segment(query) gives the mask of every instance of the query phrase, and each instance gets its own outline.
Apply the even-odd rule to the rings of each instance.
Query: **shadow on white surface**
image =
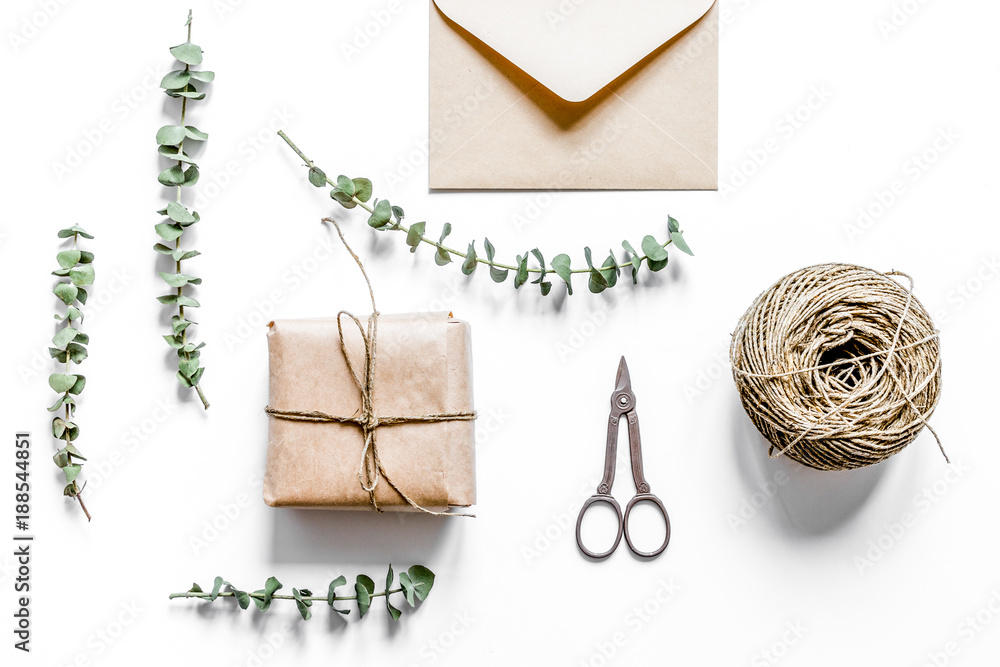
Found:
[[[748,495],[760,494],[769,501],[772,497],[779,502],[764,502],[759,511],[760,515],[768,517],[789,535],[801,537],[819,536],[834,532],[847,524],[860,513],[868,500],[872,495],[889,466],[896,464],[896,457],[877,465],[850,471],[837,472],[814,470],[784,456],[772,459],[768,455],[769,444],[756,429],[744,411],[740,401],[735,398],[731,402],[732,440],[738,467],[744,479]]]
[[[281,508],[273,511],[272,561],[278,563],[314,563],[347,562],[370,563],[381,567],[390,562],[422,563],[432,561],[435,554],[445,547],[448,534],[456,529],[453,524],[468,519],[431,516],[408,512],[387,512],[378,514],[371,510],[322,510]]]

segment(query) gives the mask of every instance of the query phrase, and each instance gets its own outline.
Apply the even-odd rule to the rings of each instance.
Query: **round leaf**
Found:
[[[57,253],[57,261],[62,268],[68,269],[76,265],[82,257],[81,251],[74,248]]]
[[[72,304],[78,294],[78,289],[75,285],[68,283],[59,283],[54,287],[53,292],[67,305]]]
[[[190,42],[187,42],[170,48],[170,53],[179,61],[188,65],[197,65],[201,64],[203,57],[203,52],[201,47]]]
[[[188,85],[191,77],[189,71],[183,70],[175,70],[177,71],[172,71],[165,75],[161,81],[160,87],[169,90],[174,90],[183,88]]]
[[[158,145],[166,145],[175,146],[179,144],[184,140],[185,136],[184,128],[174,125],[167,125],[160,128],[157,132],[156,137],[156,141]]]
[[[662,245],[652,235],[648,235],[643,238],[641,245],[643,251],[648,259],[652,261],[659,262],[665,260],[668,256],[667,252]]]
[[[50,387],[57,393],[65,393],[74,387],[77,381],[77,376],[70,374],[54,373],[49,376],[48,381]]]
[[[69,275],[74,285],[81,286],[85,286],[93,284],[95,276],[95,271],[92,264],[83,264],[73,269],[72,268]]]

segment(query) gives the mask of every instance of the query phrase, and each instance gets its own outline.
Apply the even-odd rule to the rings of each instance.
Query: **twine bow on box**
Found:
[[[368,319],[367,331],[356,316],[346,311],[339,311],[337,321],[341,350],[353,378],[359,389],[362,404],[359,412],[351,416],[339,416],[317,411],[280,410],[267,405],[265,411],[270,417],[283,420],[328,423],[355,424],[361,428],[364,440],[358,472],[359,482],[368,495],[375,512],[383,512],[374,495],[380,477],[412,507],[427,514],[445,516],[462,516],[473,517],[473,514],[434,511],[423,507],[410,498],[389,476],[379,458],[376,433],[379,427],[410,423],[432,423],[450,421],[471,421],[476,419],[476,412],[437,413],[409,416],[379,416],[375,410],[374,401],[378,311],[370,281],[359,258],[347,243],[337,222],[327,217],[324,221],[333,225],[345,247],[360,268],[369,289],[373,312]],[[348,352],[342,322],[344,316],[349,317],[357,326],[362,338],[365,352],[363,374],[359,376]]]

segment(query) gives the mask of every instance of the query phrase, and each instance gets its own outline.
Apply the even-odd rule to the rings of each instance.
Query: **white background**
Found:
[[[0,256],[6,279],[1,432],[33,431],[33,654],[12,650],[13,558],[2,548],[4,664],[66,665],[152,665],[507,664],[517,658],[571,665],[675,661],[685,665],[857,665],[994,664],[1000,651],[996,418],[997,232],[994,195],[998,174],[996,3],[886,0],[825,3],[723,0],[720,94],[720,182],[734,187],[723,193],[429,193],[421,143],[426,137],[427,2],[407,1],[350,60],[343,50],[388,2],[195,2],[194,41],[206,47],[204,67],[219,73],[206,101],[193,104],[189,121],[210,133],[197,192],[216,195],[200,207],[196,247],[205,254],[185,265],[204,278],[196,334],[206,341],[204,386],[213,406],[207,413],[174,381],[151,245],[166,191],[156,181],[155,130],[176,119],[176,107],[154,88],[182,34],[187,4],[10,0],[2,10],[5,158]],[[266,345],[262,321],[366,310],[364,285],[345,251],[322,252],[331,235],[318,221],[334,211],[366,261],[382,312],[449,309],[473,324],[479,429],[478,519],[273,510],[259,499],[266,440]],[[942,331],[945,391],[933,420],[955,465],[951,474],[928,433],[883,466],[845,474],[817,473],[785,460],[771,461],[740,405],[727,368],[728,335],[751,300],[782,274],[824,260],[908,271]],[[488,234],[505,259],[534,246],[582,261],[583,245],[604,249],[664,232],[668,211],[681,222],[696,258],[673,253],[668,271],[603,295],[539,295],[435,266],[426,248],[411,256],[399,235],[371,233],[361,212],[342,212],[307,182],[299,160],[272,135],[281,126],[328,172],[371,177],[376,191],[434,230],[451,220],[456,247]],[[642,563],[623,549],[603,563],[581,558],[568,525],[600,475],[608,400],[619,355],[628,357],[638,401],[648,480],[670,510],[675,536],[662,558]],[[84,328],[93,336],[79,416],[91,524],[65,499],[50,457],[46,343],[53,332],[55,231],[73,222],[96,234],[97,299]],[[322,607],[304,624],[287,602],[265,614],[166,598],[220,574],[250,591],[274,574],[287,585],[322,590],[332,577],[367,572],[379,582],[389,561],[399,570],[423,562],[439,575],[429,600],[394,626],[378,604],[363,621],[336,618]],[[865,230],[851,225],[896,179],[906,189]],[[12,515],[13,447],[7,446],[2,478],[4,516]],[[240,169],[224,188],[207,188],[230,160]],[[614,491],[623,503],[633,492],[623,465]],[[746,161],[771,141],[778,147],[760,167]],[[76,150],[89,153],[66,174],[55,169]],[[914,173],[912,158],[927,151],[935,163]],[[891,34],[879,27],[905,4]],[[759,490],[777,478],[773,497]]]

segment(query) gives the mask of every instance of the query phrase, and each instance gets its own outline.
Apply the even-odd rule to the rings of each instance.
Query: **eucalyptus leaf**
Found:
[[[370,180],[366,178],[354,178],[352,181],[355,189],[354,196],[362,202],[367,202],[370,200],[373,193],[373,186]]]
[[[337,178],[337,190],[345,195],[349,197],[353,197],[356,191],[354,183],[352,179],[344,175],[339,175]],[[386,220],[388,220],[387,216]]]
[[[340,609],[335,606],[336,598],[336,588],[347,584],[347,578],[341,575],[329,583],[327,597],[327,602],[331,609],[341,614],[345,615],[349,614],[349,610]]]
[[[376,205],[368,221],[369,225],[377,229],[383,227],[389,223],[391,219],[391,203],[387,200],[379,200]],[[350,186],[353,188],[353,181]]]
[[[676,247],[681,251],[689,255],[693,256],[694,254],[691,250],[683,237],[682,232],[672,231],[670,237],[673,244]]]
[[[604,262],[600,270],[601,275],[603,276],[609,288],[616,285],[618,276],[620,275],[620,270],[617,265],[617,260],[612,253]]]
[[[336,190],[331,190],[330,196],[341,204],[346,209],[351,209],[357,207],[357,202],[354,201],[352,197]]]
[[[172,287],[182,287],[190,282],[190,276],[178,273],[173,273],[159,272],[160,275],[167,284]]]
[[[310,609],[312,601],[308,599],[309,595],[309,591],[301,591],[295,588],[292,589],[292,594],[299,612],[304,620],[309,620],[311,617],[311,611]]]
[[[60,282],[53,289],[54,294],[65,304],[68,305],[72,304],[75,300],[78,294],[78,287],[70,283],[66,283]]]
[[[184,231],[183,228],[175,224],[163,222],[155,225],[154,229],[160,237],[167,241],[174,241],[182,235]]]
[[[182,169],[179,165],[174,165],[160,172],[158,180],[163,186],[179,186],[183,184],[185,180],[185,175]]]
[[[72,227],[63,229],[57,233],[58,238],[69,238],[78,235],[89,240],[95,238],[77,225],[73,225]]]
[[[452,229],[452,225],[446,222],[443,226],[442,232],[439,239],[438,244],[442,244],[447,236],[451,233]]]
[[[528,281],[528,268],[527,264],[528,260],[528,253],[526,252],[524,256],[518,255],[516,259],[517,270],[514,279],[514,287],[517,289]]]
[[[69,343],[73,341],[79,332],[79,331],[69,325],[59,330],[54,336],[52,340],[53,345],[58,348],[65,348]]]
[[[163,335],[164,340],[174,349],[180,349],[184,346],[183,340],[180,336],[176,335]]]
[[[214,81],[215,77],[215,73],[212,71],[203,70],[199,71],[195,70],[191,70],[190,75],[191,79],[207,83]]]
[[[537,261],[540,269],[538,280],[532,281],[533,284],[541,284],[544,280],[547,271],[544,257],[539,249],[535,248],[531,252]]]
[[[563,279],[567,286],[568,295],[573,295],[571,265],[571,258],[565,254],[559,254],[552,259],[551,265],[553,270],[559,277]]]
[[[434,257],[435,263],[439,266],[443,266],[451,262],[451,257],[448,251],[442,247],[438,246]]]
[[[404,597],[409,605],[413,608],[415,605],[415,588],[409,577],[408,573],[402,571],[399,575],[399,581],[404,593]]]
[[[355,590],[357,598],[357,603],[360,617],[364,617],[371,605],[371,595],[374,591],[374,583],[370,578],[365,575],[358,575],[355,586]]]
[[[668,258],[664,258],[663,260],[656,261],[647,259],[647,265],[650,271],[657,272],[661,270],[667,266],[668,262]]]
[[[668,254],[663,245],[650,235],[646,235],[643,239],[641,246],[643,251],[648,259],[654,261],[662,261],[667,259]]]
[[[327,179],[326,174],[319,168],[314,167],[309,170],[308,180],[309,178],[310,183],[316,187],[322,187],[326,185]]]
[[[92,264],[83,264],[71,270],[69,276],[73,284],[79,287],[93,284],[95,276],[95,270]]]
[[[71,464],[69,456],[67,450],[64,448],[59,450],[53,455],[52,459],[55,464],[58,468],[63,468]]]
[[[174,221],[180,223],[190,223],[196,221],[196,216],[185,206],[179,202],[171,201],[166,208],[167,215]]]
[[[420,565],[415,565],[408,568],[407,573],[414,587],[414,591],[417,598],[422,601],[428,596],[434,583],[435,577],[434,573],[427,567]]]
[[[589,281],[588,286],[590,291],[595,294],[603,292],[608,286],[607,281],[603,274],[594,267],[592,260],[592,253],[590,247],[585,247],[584,251],[586,260],[589,270]]]
[[[493,262],[495,255],[495,248],[488,238],[484,238],[484,244],[487,254],[487,258],[490,268],[490,275],[492,280],[497,283],[501,283],[507,278],[508,270],[494,266]]]
[[[182,184],[185,187],[190,187],[196,184],[200,176],[199,168],[193,164],[184,172],[184,178]]]
[[[190,378],[192,377],[199,367],[199,360],[196,358],[189,358],[187,359],[181,359],[178,364],[179,372]]]
[[[425,228],[425,222],[419,222],[410,226],[407,233],[406,242],[409,247],[410,245],[411,252],[415,252],[417,247],[420,245]]]
[[[185,64],[195,66],[201,64],[203,57],[203,52],[201,47],[190,42],[186,42],[170,48],[170,52],[176,59]]]
[[[206,133],[201,131],[197,128],[193,126],[184,126],[184,131],[187,138],[198,141],[204,141],[208,139],[209,135]]]
[[[73,363],[79,364],[88,357],[88,353],[85,347],[76,343],[71,343],[66,346],[66,352]]]
[[[631,270],[633,284],[638,284],[638,273],[641,266],[642,260],[641,256],[637,253],[628,241],[622,241],[622,246],[630,256]]]
[[[222,577],[217,576],[214,581],[213,589],[212,590],[209,599],[213,601],[217,599],[222,587],[225,583]]]
[[[80,250],[74,248],[68,250],[62,251],[57,254],[57,261],[61,268],[66,269],[73,267],[80,261],[82,254]]]
[[[508,269],[502,268],[497,267],[491,264],[490,267],[490,275],[492,280],[497,283],[502,283],[507,278],[508,274]]]
[[[462,265],[462,271],[464,275],[472,275],[478,266],[477,256],[474,241],[469,244],[466,257]]]
[[[54,373],[49,376],[48,381],[50,387],[57,393],[66,393],[76,384],[77,376],[70,374],[58,373]]]
[[[247,592],[239,590],[233,588],[233,595],[237,601],[238,604],[241,609],[245,610],[249,607],[250,603],[250,597]]]
[[[192,76],[188,70],[176,70],[168,73],[161,79],[160,87],[169,90],[173,90],[182,89],[188,85]]]
[[[78,395],[82,392],[85,387],[86,383],[86,378],[82,375],[76,375],[76,381],[73,385],[68,391],[69,393],[74,395]]]

